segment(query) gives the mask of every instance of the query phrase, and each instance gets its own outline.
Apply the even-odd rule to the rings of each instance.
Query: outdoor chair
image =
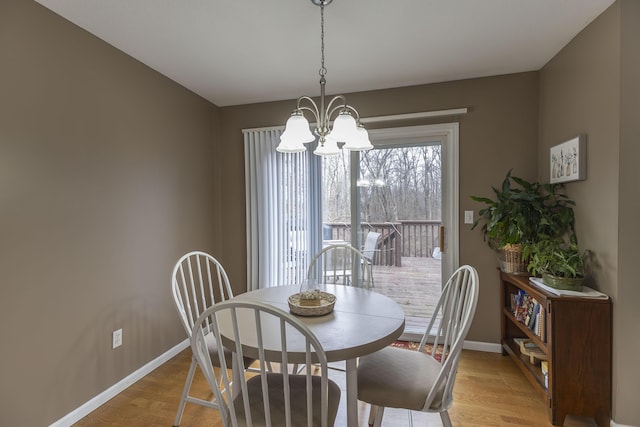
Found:
[[[366,259],[373,265],[374,263],[374,259],[376,251],[378,251],[377,247],[378,241],[381,237],[381,233],[376,232],[372,231],[369,231],[366,236],[362,252]]]
[[[310,264],[308,269],[307,276],[307,280],[314,280],[319,283],[338,284],[363,287],[368,289],[372,286],[373,280],[372,267],[370,262],[361,251],[346,243],[340,244],[328,245],[315,255]],[[354,267],[356,268],[360,267],[359,274],[359,281],[353,284],[353,271]]]

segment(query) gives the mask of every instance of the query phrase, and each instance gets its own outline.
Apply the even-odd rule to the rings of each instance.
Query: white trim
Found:
[[[450,203],[443,203],[442,221],[445,231],[445,250],[442,255],[443,269],[444,277],[448,277],[460,266],[459,257],[459,231],[460,227],[459,216],[459,177],[460,173],[459,166],[459,125],[457,122],[445,124],[447,137],[443,149],[443,160],[444,160],[442,177],[443,181],[442,186],[442,200]]]
[[[253,132],[266,132],[276,130],[283,130],[285,129],[285,125],[281,125],[277,126],[270,126],[266,127],[252,128],[242,129],[242,134]]]
[[[359,118],[362,123],[372,123],[386,121],[406,120],[413,119],[428,118],[455,115],[466,114],[468,110],[465,108],[459,108],[455,109],[441,110],[433,111],[412,113],[391,115],[368,117]]]
[[[442,123],[423,125],[374,129],[368,131],[370,139],[373,145],[377,147],[385,147],[397,145],[405,145],[414,143],[418,143],[422,144],[429,141],[440,142],[442,138],[452,135],[453,129],[458,126],[458,122],[451,122],[449,123]]]
[[[463,349],[468,350],[484,352],[493,353],[502,353],[502,346],[497,343],[489,343],[485,342],[469,341],[465,340],[463,344]],[[403,333],[398,340],[405,341],[417,342],[419,343],[422,338],[422,335],[409,333]],[[625,425],[620,427],[626,427]]]
[[[613,419],[611,420],[610,421],[610,426],[613,427],[636,427],[638,426],[633,426],[629,425],[619,424],[615,423]]]
[[[463,345],[463,349],[477,351],[495,353],[502,353],[502,346],[497,343],[491,343],[472,341],[464,341]]]
[[[374,123],[386,121],[394,121],[437,117],[466,114],[468,112],[468,108],[458,108],[456,109],[452,109],[432,111],[401,114],[369,117],[361,117],[359,122],[366,123]],[[260,131],[283,130],[286,126],[282,125],[274,126],[242,129],[242,133]],[[314,123],[310,123],[312,126]]]
[[[189,339],[184,340],[169,350],[132,373],[90,400],[50,425],[49,427],[67,427],[77,422],[96,409],[148,374],[178,354],[183,350],[189,346]]]
[[[423,144],[431,141],[442,144],[442,167],[443,171],[442,178],[442,224],[445,228],[445,249],[442,260],[442,278],[448,278],[459,266],[459,123],[454,122],[436,124],[386,128],[382,129],[374,129],[369,131],[370,140],[375,147],[388,148],[398,145]]]

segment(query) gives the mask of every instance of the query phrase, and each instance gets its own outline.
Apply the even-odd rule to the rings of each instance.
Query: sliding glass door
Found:
[[[361,249],[368,236],[376,238],[366,254],[374,263],[374,287],[379,292],[386,293],[404,306],[408,317],[407,331],[413,330],[411,318],[427,318],[436,301],[443,278],[448,278],[458,264],[457,123],[376,130],[369,131],[375,149],[365,152],[344,152],[338,155],[321,158],[310,153],[285,154],[276,152],[280,130],[245,131],[247,202],[247,267],[248,289],[302,283],[309,261],[325,244],[347,243]],[[354,280],[357,284],[358,268],[353,268]]]
[[[441,237],[441,231],[454,222],[451,218],[451,177],[443,175],[455,173],[452,160],[445,158],[457,152],[452,148],[454,138],[440,127],[422,126],[418,127],[388,129],[369,132],[375,148],[367,152],[342,154],[323,158],[322,175],[322,199],[323,237],[325,244],[347,242],[362,249],[369,233],[378,240],[371,254],[375,290],[392,298],[402,305],[407,315],[407,332],[417,334],[424,326],[425,319],[430,317],[439,297],[443,279],[453,270],[452,262],[457,262],[457,244],[450,239],[458,235]]]

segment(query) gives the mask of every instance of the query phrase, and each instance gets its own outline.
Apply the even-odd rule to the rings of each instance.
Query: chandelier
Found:
[[[317,155],[331,155],[340,153],[339,143],[344,143],[343,148],[353,151],[363,151],[373,148],[366,130],[360,122],[360,118],[356,109],[346,103],[346,98],[342,95],[335,96],[329,102],[325,103],[326,74],[324,48],[324,6],[329,4],[333,0],[311,0],[315,5],[320,6],[321,14],[321,66],[319,70],[320,80],[320,107],[309,96],[301,96],[297,101],[297,105],[287,122],[284,131],[280,137],[280,142],[276,150],[280,152],[291,153],[302,152],[307,149],[303,144],[315,141],[316,137],[311,131],[309,123],[303,114],[306,110],[313,115],[316,121],[315,133],[319,139],[317,147],[313,153]]]

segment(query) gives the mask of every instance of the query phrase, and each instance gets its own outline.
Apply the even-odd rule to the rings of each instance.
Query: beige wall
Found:
[[[245,281],[244,166],[241,129],[284,124],[295,101],[268,103],[219,109],[32,2],[4,0],[0,4],[0,258],[3,309],[0,313],[1,368],[0,411],[6,425],[47,425],[71,411],[185,338],[168,293],[170,269],[178,256],[196,247],[213,252],[227,266],[235,291],[241,293]],[[444,120],[460,122],[460,211],[480,208],[468,195],[490,195],[490,185],[499,185],[508,169],[529,180],[548,176],[548,148],[580,132],[588,133],[588,180],[568,185],[570,195],[578,202],[578,231],[582,245],[595,250],[601,261],[596,283],[615,298],[614,413],[617,423],[640,425],[637,406],[639,342],[635,329],[639,296],[632,267],[638,258],[636,213],[639,208],[638,127],[638,3],[622,0],[592,24],[541,71],[346,95],[365,117],[465,107],[469,114]],[[486,247],[478,230],[460,225],[461,262],[477,266],[481,281],[480,304],[469,339],[486,342],[499,342],[498,289],[495,254]],[[124,346],[116,351],[110,349],[111,331],[124,327]],[[402,122],[404,126],[435,122]]]
[[[0,425],[43,426],[54,422],[186,338],[171,301],[169,283],[172,265],[182,253],[194,247],[218,251],[218,160],[213,129],[219,125],[216,107],[31,1],[1,0],[0,9],[0,261],[1,280],[0,341]],[[123,327],[124,346],[111,350],[111,332]]]
[[[599,266],[595,273],[596,286],[615,297],[617,278],[617,235],[614,225],[617,221],[619,141],[620,86],[619,65],[620,61],[619,38],[619,17],[614,7],[601,16],[579,35],[542,69],[540,75],[540,141],[539,145],[540,167],[539,180],[549,181],[549,148],[582,133],[587,135],[587,180],[568,183],[565,187],[569,196],[576,201],[576,225],[580,247],[592,249],[596,254]],[[609,218],[617,220],[608,224]]]
[[[637,404],[637,397],[640,393],[640,370],[636,362],[640,359],[640,343],[637,332],[637,325],[640,321],[640,290],[637,285],[637,272],[632,270],[640,255],[637,242],[640,230],[637,224],[637,210],[640,206],[638,191],[640,176],[638,169],[640,128],[638,124],[640,91],[640,55],[637,48],[640,40],[640,9],[638,1],[618,1],[584,30],[540,71],[540,107],[539,178],[547,181],[549,174],[549,148],[580,133],[587,134],[587,180],[566,184],[567,194],[576,201],[576,224],[580,247],[594,251],[597,262],[594,273],[594,285],[612,296],[614,304],[613,345],[613,418],[618,424],[640,426],[640,408]]]
[[[347,94],[348,101],[365,117],[466,107],[470,111],[464,116],[447,118],[443,121],[460,121],[460,216],[464,210],[477,210],[480,206],[469,198],[470,195],[490,195],[490,185],[499,185],[509,169],[514,168],[514,174],[533,180],[537,173],[537,109],[538,73],[518,74],[361,93]],[[225,243],[224,262],[236,292],[242,292],[246,277],[246,263],[244,211],[244,163],[241,129],[284,124],[295,105],[295,101],[289,101],[236,107],[222,108],[223,133],[222,138],[225,143],[225,161],[222,168],[227,184],[223,190],[223,220],[222,239]],[[484,243],[478,230],[471,231],[469,225],[462,225],[460,232],[460,262],[472,264],[478,268],[481,284],[479,308],[469,336],[471,340],[499,343],[498,278],[496,256]],[[414,125],[420,123],[408,122],[401,125]]]
[[[621,97],[619,191],[618,256],[618,300],[614,333],[616,345],[615,361],[616,365],[615,376],[616,382],[615,419],[624,424],[640,426],[640,408],[638,404],[640,393],[640,369],[637,364],[640,359],[640,342],[638,328],[640,321],[640,288],[638,284],[638,273],[635,269],[640,258],[640,247],[638,243],[640,228],[638,217],[640,210],[640,170],[638,163],[640,156],[640,48],[640,2],[633,0],[622,0],[621,5]]]

